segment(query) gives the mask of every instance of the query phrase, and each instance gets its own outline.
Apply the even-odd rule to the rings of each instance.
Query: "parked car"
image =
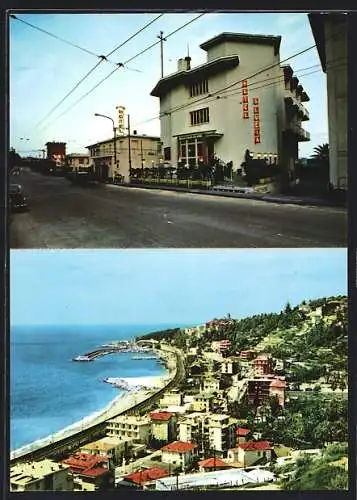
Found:
[[[9,207],[10,211],[24,210],[28,210],[28,199],[21,184],[9,184],[9,190],[8,194],[9,198]]]

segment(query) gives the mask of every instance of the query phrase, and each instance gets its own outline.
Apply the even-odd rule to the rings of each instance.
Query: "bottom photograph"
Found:
[[[10,472],[10,491],[77,491],[118,490],[272,490],[309,491],[348,490],[348,369],[347,250],[333,249],[169,250],[12,250],[10,254]]]

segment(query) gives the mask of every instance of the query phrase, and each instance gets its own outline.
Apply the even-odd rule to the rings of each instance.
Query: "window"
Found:
[[[190,87],[190,96],[193,97],[200,95],[204,93],[208,93],[208,81],[207,79],[196,82],[194,82]]]
[[[209,108],[207,107],[208,108],[204,108],[190,112],[190,117],[191,125],[195,125],[209,122]]]
[[[164,150],[164,160],[166,161],[170,161],[171,159],[171,147],[165,147]]]
[[[185,164],[192,165],[198,165],[200,159],[203,159],[204,146],[203,142],[201,138],[195,138],[187,140],[181,139],[179,142],[179,160]]]

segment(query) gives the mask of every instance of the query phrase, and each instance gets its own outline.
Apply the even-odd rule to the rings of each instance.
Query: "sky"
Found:
[[[128,64],[128,69],[119,69],[95,90],[75,105],[73,105],[116,67],[109,62],[103,63],[45,120],[46,116],[99,60],[96,56],[69,45],[14,19],[9,19],[10,49],[10,145],[22,154],[38,155],[37,150],[42,149],[47,141],[57,140],[67,142],[67,153],[87,153],[85,146],[112,137],[110,120],[94,117],[96,112],[117,118],[116,106],[123,105],[130,115],[132,128],[137,130],[138,134],[160,135],[159,108],[159,99],[149,95],[160,77],[160,43]],[[207,53],[199,48],[200,44],[224,31],[282,36],[280,56],[282,61],[315,43],[306,13],[275,13],[207,13],[164,41],[164,75],[176,72],[178,59],[187,55],[188,46],[191,59],[191,67],[204,63]],[[16,14],[18,18],[71,42],[98,55],[106,55],[156,17],[159,13],[122,14],[74,13],[29,14],[20,12]],[[310,120],[302,125],[311,133],[311,141],[300,143],[300,157],[310,157],[315,146],[328,141],[326,78],[321,68],[316,47],[289,61],[311,99],[306,105],[310,113]],[[167,35],[198,15],[197,13],[166,13],[109,57],[114,62],[124,62],[158,40],[159,31]]]
[[[237,319],[255,314],[277,312],[283,309],[288,301],[293,305],[309,300],[321,297],[347,294],[347,249],[315,249],[159,250],[11,250],[10,255],[10,320],[12,325],[74,325],[135,324],[139,325],[166,324],[200,324],[215,317],[221,317],[229,313]]]

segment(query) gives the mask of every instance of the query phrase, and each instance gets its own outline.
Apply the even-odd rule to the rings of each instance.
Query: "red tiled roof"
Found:
[[[270,383],[270,387],[283,388],[287,387],[286,386],[286,382],[281,380],[274,380]]]
[[[206,459],[199,462],[199,466],[200,466],[204,468],[225,467],[230,466],[219,458],[215,457],[211,457],[211,458]]]
[[[102,475],[110,473],[108,472],[110,471],[106,468],[102,467],[93,467],[95,468],[90,468],[83,471],[80,475],[95,477],[98,477]]]
[[[150,414],[152,420],[164,421],[168,421],[174,415],[170,412],[162,411],[157,412],[155,411]]]
[[[158,479],[169,476],[169,472],[167,470],[161,469],[158,467],[154,467],[143,471],[139,471],[128,475],[123,479],[128,480],[130,480],[135,483],[137,484],[141,484],[145,482]]]
[[[196,448],[196,445],[190,442],[178,441],[174,441],[176,442],[170,443],[161,448],[162,451],[175,452],[180,453],[184,453],[193,449]]]
[[[107,462],[108,458],[104,456],[93,455],[88,453],[78,453],[73,455],[62,461],[63,463],[75,468],[79,469],[84,470],[92,468],[97,465],[102,464]]]
[[[246,428],[240,427],[238,427],[236,431],[236,435],[239,436],[243,436],[243,437],[247,435],[248,433],[249,435],[250,430]]]
[[[239,448],[243,449],[247,451],[258,450],[271,450],[272,448],[269,442],[267,441],[250,441],[248,442],[239,444],[238,448]]]

